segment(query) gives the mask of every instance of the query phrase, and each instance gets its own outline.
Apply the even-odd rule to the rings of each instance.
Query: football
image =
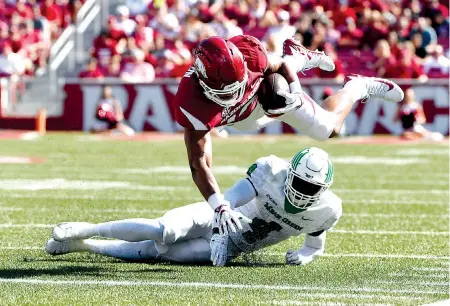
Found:
[[[289,92],[289,86],[287,80],[281,75],[277,73],[272,73],[264,78],[262,82],[258,91],[258,98],[264,110],[266,111],[269,109],[276,109],[280,108],[285,107],[285,98],[276,94],[280,90]]]

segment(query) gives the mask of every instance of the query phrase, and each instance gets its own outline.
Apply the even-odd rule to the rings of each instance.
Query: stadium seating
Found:
[[[58,37],[67,26],[73,22],[77,11],[86,0],[2,0],[0,3],[0,76],[18,75],[21,76],[30,76],[42,74],[45,71],[51,45]]]

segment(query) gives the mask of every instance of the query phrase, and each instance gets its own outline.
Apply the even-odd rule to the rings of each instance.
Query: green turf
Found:
[[[98,222],[124,218],[160,216],[165,210],[197,201],[201,199],[188,173],[152,172],[152,168],[162,166],[187,166],[183,140],[146,142],[118,141],[100,141],[82,134],[57,134],[31,141],[2,140],[0,156],[25,156],[45,159],[45,163],[26,165],[3,164],[0,175],[0,305],[93,305],[214,305],[354,305],[373,304],[418,305],[449,298],[449,219],[448,174],[449,168],[447,147],[439,144],[402,144],[394,145],[344,144],[338,140],[319,143],[296,137],[214,140],[214,166],[236,166],[236,172],[216,174],[223,191],[246,173],[238,171],[251,165],[257,157],[273,154],[287,159],[305,146],[314,145],[327,149],[333,159],[354,156],[394,159],[418,159],[413,165],[366,164],[361,165],[336,163],[333,189],[343,200],[343,215],[334,231],[328,234],[326,255],[306,267],[284,266],[283,255],[287,249],[301,246],[302,236],[244,258],[240,258],[229,267],[221,268],[167,264],[136,264],[88,254],[74,254],[58,257],[47,256],[42,249],[51,232],[51,225],[63,221],[83,221]],[[78,182],[82,187],[100,181],[117,182],[127,187],[103,190],[75,189],[24,190],[17,187],[18,179],[30,182]]]

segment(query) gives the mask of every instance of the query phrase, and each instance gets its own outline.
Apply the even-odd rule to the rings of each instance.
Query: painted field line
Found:
[[[125,208],[127,209],[120,208],[116,208],[98,209],[78,207],[66,208],[59,207],[55,208],[44,207],[40,208],[33,207],[29,208],[23,207],[16,207],[0,206],[0,211],[16,211],[39,212],[77,212],[81,211],[88,212],[111,213],[139,213],[162,214],[166,213],[169,209],[165,210],[151,209],[144,209],[146,208],[139,209],[135,209]]]
[[[348,234],[363,234],[386,235],[431,235],[429,236],[438,235],[449,235],[449,232],[432,232],[426,231],[422,232],[414,231],[386,231],[364,230],[350,230],[342,229],[334,230],[329,231],[333,233]],[[57,224],[36,224],[32,223],[26,224],[2,223],[1,222],[0,228],[48,228],[53,227]]]
[[[388,274],[389,276],[398,277],[402,277],[421,278],[438,278],[447,279],[449,278],[449,274],[448,273],[444,274],[423,274],[413,273],[397,272],[393,272]]]
[[[389,214],[382,214],[376,213],[372,214],[368,213],[344,213],[343,216],[348,217],[358,217],[356,218],[367,217],[388,218],[413,218],[417,219],[428,218],[442,219],[446,219],[450,218],[446,215],[440,214],[395,214],[397,213]],[[1,206],[0,209],[1,211]]]
[[[44,246],[38,247],[40,246],[34,246],[36,247],[30,246],[22,246],[24,247],[16,246],[0,246],[0,250],[40,250],[44,251]]]
[[[344,257],[367,258],[375,258],[398,259],[416,259],[439,260],[450,260],[450,257],[444,256],[425,255],[405,254],[381,254],[359,253],[354,253],[332,254],[326,253],[320,256],[327,257]],[[262,252],[261,254],[265,255],[274,256],[285,256],[285,253],[277,252]]]
[[[155,194],[144,196],[145,195],[140,196],[135,194],[134,195],[124,196],[107,194],[103,195],[88,195],[72,194],[74,195],[66,194],[67,195],[56,194],[52,195],[48,194],[38,194],[32,195],[24,193],[25,194],[13,193],[0,193],[2,198],[27,198],[31,199],[35,198],[48,199],[54,199],[93,200],[97,199],[108,200],[122,201],[126,200],[131,201],[146,201],[150,203],[155,200],[187,201],[186,204],[194,203],[196,202],[195,197],[187,195],[186,197],[176,197],[164,196]],[[202,200],[197,198],[197,202]]]
[[[374,293],[404,294],[423,295],[430,295],[445,294],[445,291],[429,290],[419,290],[399,289],[393,290],[380,288],[366,287],[330,287],[285,285],[269,285],[226,283],[202,282],[181,282],[177,281],[173,282],[165,281],[140,281],[92,280],[57,280],[35,279],[11,278],[9,279],[0,279],[0,283],[10,283],[36,285],[68,285],[81,286],[85,285],[118,286],[123,286],[162,287],[176,287],[205,288],[232,289],[257,290],[288,291],[330,291],[336,294],[335,292],[351,292]]]
[[[336,298],[343,299],[360,299],[377,300],[382,301],[380,300],[395,301],[403,301],[422,300],[426,298],[422,297],[413,297],[406,295],[394,296],[396,295],[388,295],[389,291],[387,291],[381,295],[365,294],[357,294],[339,293],[333,294],[335,293],[306,293],[296,294],[299,298],[303,297],[306,298],[310,297],[312,298],[331,299],[336,300]],[[322,302],[321,305],[329,305],[329,302]],[[296,304],[277,304],[280,305],[298,305]],[[333,305],[342,305],[341,303]],[[362,304],[357,304],[360,305]]]
[[[422,200],[416,200],[412,199],[406,200],[392,200],[388,199],[384,200],[372,199],[367,200],[363,199],[345,199],[344,197],[343,202],[345,204],[349,204],[378,205],[382,204],[387,205],[393,205],[391,204],[398,205],[444,205],[448,206],[449,203],[447,203],[444,201]]]
[[[183,205],[201,201],[203,200],[196,195],[176,196],[171,197],[160,194],[152,194],[151,196],[137,195],[136,194],[127,196],[106,194],[104,195],[84,195],[76,194],[70,195],[52,194],[45,194],[13,193],[4,193],[0,192],[1,198],[16,198],[23,199],[21,198],[32,199],[36,198],[45,199],[61,199],[68,200],[66,199],[79,200],[105,200],[105,199],[113,201],[145,201],[150,203],[156,200],[186,201]],[[373,205],[431,205],[448,206],[449,204],[444,201],[407,199],[403,200],[380,200],[350,199],[345,199],[344,197],[343,202],[346,204]]]
[[[344,306],[348,305],[348,304],[340,302],[328,302],[330,301],[322,302],[310,302],[291,300],[272,300],[274,301],[266,302],[262,302],[263,304],[272,305],[306,305],[327,306]],[[388,304],[382,303],[384,304],[364,303],[358,303],[359,306],[390,306],[393,304]]]
[[[420,235],[441,236],[448,236],[450,232],[443,232],[421,231],[389,231],[367,230],[355,230],[337,229],[333,229],[328,232],[336,233],[349,234],[356,234],[377,235]]]
[[[38,208],[34,207],[26,208],[28,207],[0,206],[0,211],[16,211],[39,212],[73,212],[78,211],[89,212],[112,213],[140,213],[159,214],[163,214],[170,210],[171,208],[165,210],[157,209],[135,208],[136,209],[128,208],[109,208],[101,209],[78,207],[69,207],[65,208],[61,207],[52,208],[48,207],[42,207]],[[427,218],[444,219],[448,219],[448,216],[440,214],[381,214],[373,213],[375,214],[365,213],[345,213],[345,217],[358,218],[370,217],[385,218],[411,218],[418,219]]]
[[[386,281],[378,281],[375,283],[379,284],[396,285],[400,284],[407,285],[419,286],[432,287],[444,287],[448,288],[450,283],[446,282],[427,282],[412,280],[414,281],[409,280],[405,280],[391,281],[392,280]]]
[[[387,194],[393,195],[398,194],[423,194],[430,195],[428,194],[439,195],[448,195],[450,190],[446,189],[413,189],[415,190],[407,189],[394,189],[390,190],[386,189],[356,189],[340,188],[331,189],[331,190],[337,193],[357,193],[361,192],[364,193]]]
[[[418,271],[428,271],[441,272],[445,272],[449,273],[450,271],[450,269],[449,268],[435,267],[410,267],[411,270]]]

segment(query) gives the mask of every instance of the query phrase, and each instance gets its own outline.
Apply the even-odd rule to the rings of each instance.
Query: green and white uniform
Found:
[[[342,213],[341,199],[330,190],[326,190],[318,201],[306,210],[299,209],[291,205],[286,199],[284,189],[289,163],[275,156],[271,155],[257,160],[248,170],[248,178],[257,192],[256,198],[244,205],[235,209],[252,220],[252,224],[244,224],[244,230],[236,233],[230,233],[230,238],[234,245],[242,252],[251,252],[278,243],[291,237],[306,233],[314,233],[332,228],[338,221]]]

